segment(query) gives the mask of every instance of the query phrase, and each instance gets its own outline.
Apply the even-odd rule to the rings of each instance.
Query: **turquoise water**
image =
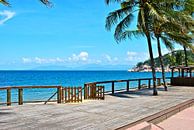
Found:
[[[40,85],[61,85],[65,87],[66,86],[82,86],[83,88],[84,83],[91,82],[102,81],[115,80],[128,79],[145,78],[149,78],[153,75],[149,72],[138,72],[116,71],[0,71],[0,87],[9,86],[19,86]],[[24,89],[24,101],[35,100],[45,100],[49,98],[55,91],[56,93],[56,89]],[[115,89],[125,89],[126,87],[126,83],[115,83]],[[6,91],[0,91],[0,102],[4,102],[6,99]],[[18,94],[17,90],[12,90],[12,101],[17,101],[17,94]],[[105,90],[107,91],[111,90],[111,84],[104,84],[105,86]],[[131,88],[137,87],[137,82],[131,82],[130,85]],[[161,77],[161,73],[157,73],[157,77]],[[166,73],[166,76],[170,77],[170,73]],[[147,81],[143,81],[142,83],[147,83]]]

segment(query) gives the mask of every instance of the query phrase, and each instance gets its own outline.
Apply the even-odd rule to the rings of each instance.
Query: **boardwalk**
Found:
[[[178,104],[187,100],[194,98],[194,87],[171,87],[168,92],[163,91],[163,89],[160,89],[159,96],[152,96],[152,90],[143,90],[136,92],[128,92],[116,94],[114,96],[110,95],[106,95],[105,100],[88,101],[78,104],[50,104],[46,105],[40,104],[26,104],[22,106],[0,107],[0,129],[53,129],[65,129],[69,130],[74,129],[78,130],[99,129],[114,129],[132,122],[165,109]]]

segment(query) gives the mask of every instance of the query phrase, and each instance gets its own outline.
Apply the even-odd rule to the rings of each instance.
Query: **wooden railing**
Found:
[[[64,89],[63,87],[62,96],[62,101],[65,103],[82,102],[82,87],[65,87]]]
[[[151,88],[152,86],[151,84],[152,78],[143,78],[142,79],[138,79],[118,80],[114,80],[108,81],[96,82],[88,83],[84,84],[84,88],[81,87],[64,87],[64,88],[61,86],[26,86],[12,87],[8,87],[0,88],[0,92],[2,90],[6,91],[7,102],[0,103],[1,104],[7,104],[7,106],[9,106],[13,103],[17,103],[20,105],[22,105],[24,103],[43,102],[45,102],[45,104],[48,102],[55,102],[60,103],[65,102],[63,103],[76,102],[82,102],[82,90],[84,89],[84,99],[104,99],[105,88],[106,87],[101,85],[104,84],[111,84],[111,91],[108,91],[113,93],[114,95],[115,91],[119,91],[124,90],[129,91],[131,87],[130,86],[130,82],[138,82],[136,89],[141,89],[146,87]],[[52,89],[50,88],[56,89],[56,91],[52,93],[51,97],[47,100],[45,101],[25,101],[23,98],[24,89]],[[125,89],[115,90],[115,83],[121,83],[124,82],[126,83],[126,87]],[[12,97],[11,96],[12,90],[17,90],[18,100],[16,101],[12,101]],[[160,86],[161,84],[161,78],[157,78],[157,85]],[[142,81],[149,81],[145,83],[147,84],[142,84]],[[53,100],[50,100],[54,98],[57,94],[57,99]],[[168,79],[170,79],[170,77],[165,78]],[[1,98],[0,100],[1,102]]]
[[[104,100],[105,99],[104,92],[105,94],[104,87],[105,86],[96,86],[95,84],[91,84],[89,85],[85,85],[84,88],[84,99],[90,99],[97,100],[95,99],[100,100]]]
[[[96,86],[100,84],[111,84],[111,91],[105,91],[108,92],[112,92],[113,95],[115,92],[116,91],[124,90],[124,89],[115,90],[115,83],[120,83],[125,82],[126,84],[126,88],[125,90],[128,91],[129,91],[130,87],[130,82],[138,82],[137,90],[138,89],[144,88],[146,87],[151,88],[151,84],[152,78],[144,78],[140,79],[133,79],[121,80],[117,80],[105,81],[95,82],[85,83],[84,86]],[[163,78],[157,78],[157,86],[160,86],[161,84],[161,79]],[[142,81],[148,81],[147,84],[142,84]],[[169,77],[165,78],[168,79],[172,79]]]
[[[6,93],[7,97],[7,101],[3,103],[0,104],[7,104],[7,106],[10,106],[12,103],[18,103],[18,105],[24,105],[22,104],[27,102],[28,103],[39,102],[43,102],[47,103],[46,102],[53,101],[51,102],[56,101],[57,103],[61,103],[62,101],[62,86],[21,86],[17,87],[8,87],[0,88],[0,91],[3,90],[1,91],[5,90],[7,94]],[[49,99],[48,101],[44,102],[46,101],[24,101],[23,96],[23,92],[24,94],[23,90],[26,89],[53,89],[51,88],[56,89],[57,89],[56,92],[57,96],[57,100],[51,100]],[[12,97],[11,96],[12,90],[18,90],[18,101],[14,101],[14,102],[12,101]]]

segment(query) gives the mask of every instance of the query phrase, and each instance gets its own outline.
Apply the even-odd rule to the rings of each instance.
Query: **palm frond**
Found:
[[[117,39],[124,30],[129,27],[134,17],[133,14],[130,14],[126,16],[116,27],[114,35],[115,39]]]
[[[10,6],[10,3],[6,0],[0,0],[0,3],[6,6]]]
[[[160,36],[160,38],[164,44],[166,48],[170,51],[174,50],[174,46],[173,42],[169,40],[170,39],[164,36]]]
[[[52,3],[48,0],[40,0],[41,2],[47,6],[51,7],[52,5]]]
[[[139,30],[127,30],[125,31],[120,34],[120,35],[115,38],[117,42],[119,42],[123,40],[126,40],[127,38],[131,39],[133,37],[138,38],[142,36],[144,36],[144,35],[143,31]]]
[[[123,18],[132,11],[133,8],[131,7],[127,7],[125,8],[119,9],[109,13],[109,14],[106,19],[106,25],[105,26],[107,30],[111,30],[111,27],[117,23],[118,23],[119,20]]]
[[[105,2],[108,6],[110,3],[118,3],[124,1],[122,0],[105,0]]]
[[[167,21],[166,17],[162,14],[159,14],[158,10],[156,10],[156,8],[152,6],[153,5],[147,2],[144,4],[146,4],[149,10],[149,14],[151,18],[152,17],[156,20],[163,22],[167,22]]]
[[[51,7],[52,5],[52,3],[48,0],[40,0],[40,2],[41,2],[47,6]],[[0,3],[6,6],[10,6],[10,3],[6,0],[0,0]]]
[[[144,31],[145,31],[145,27],[146,29],[145,24],[144,10],[141,8],[138,14],[138,29],[140,29]]]

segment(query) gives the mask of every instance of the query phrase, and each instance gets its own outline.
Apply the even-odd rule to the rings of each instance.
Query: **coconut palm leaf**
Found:
[[[40,0],[40,2],[41,2],[47,6],[52,6],[52,3],[48,0]],[[6,0],[0,0],[0,3],[6,6],[10,6],[10,3]]]
[[[129,5],[133,5],[138,3],[140,1],[136,0],[125,0],[127,1],[123,0],[105,0],[105,3],[108,5],[112,3],[125,3]]]
[[[106,19],[106,25],[105,26],[107,30],[111,30],[112,26],[118,23],[119,20],[123,18],[128,14],[130,15],[130,13],[133,9],[133,7],[129,6],[126,7],[121,9],[119,9],[110,13],[109,14]]]
[[[121,33],[120,32],[120,36],[119,34],[115,39],[120,42],[120,41],[125,40],[129,38],[130,39],[133,37],[138,38],[145,35],[143,32],[144,31],[138,30],[127,30],[125,31]]]
[[[40,0],[41,2],[47,6],[51,7],[52,5],[52,3],[48,0]]]
[[[169,38],[165,36],[162,36],[160,37],[166,48],[170,51],[174,50],[174,43],[173,42],[169,40]]]
[[[108,6],[110,3],[114,3],[119,2],[117,3],[124,1],[122,0],[105,0],[105,2]]]
[[[119,24],[117,24],[114,35],[115,39],[117,40],[120,35],[125,29],[129,27],[134,17],[133,14],[131,14],[127,15]]]
[[[158,20],[162,22],[167,22],[167,20],[164,15],[159,14],[158,10],[156,10],[156,6],[155,8],[151,3],[146,2],[146,4],[149,9],[149,15],[156,20]]]
[[[6,6],[10,6],[10,3],[6,0],[0,0],[0,3]]]

